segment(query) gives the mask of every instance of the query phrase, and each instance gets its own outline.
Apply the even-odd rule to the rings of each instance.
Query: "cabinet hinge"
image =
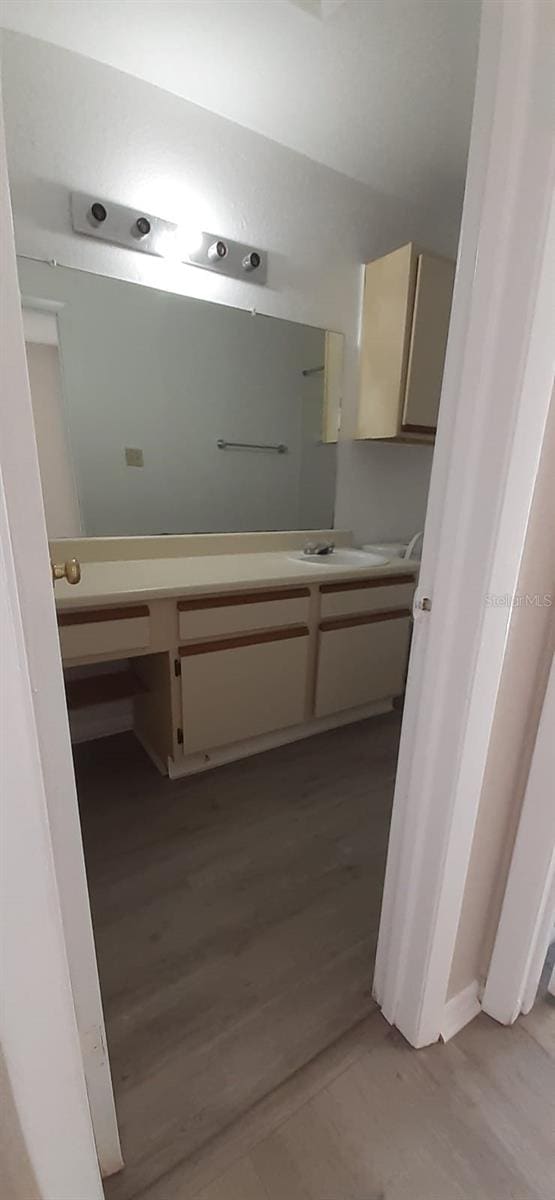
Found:
[[[179,727],[177,729],[177,742],[179,745],[183,745],[184,739],[183,733],[183,729]]]
[[[181,677],[182,672],[181,663],[180,659],[176,658],[174,661],[174,673],[176,677]]]

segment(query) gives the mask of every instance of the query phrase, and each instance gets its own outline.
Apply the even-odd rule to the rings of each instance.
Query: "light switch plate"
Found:
[[[139,448],[125,447],[125,461],[127,466],[134,467],[144,467],[144,459],[143,450]]]

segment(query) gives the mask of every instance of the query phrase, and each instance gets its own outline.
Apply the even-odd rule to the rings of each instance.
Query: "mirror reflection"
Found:
[[[20,258],[19,270],[30,381],[49,537],[108,536],[325,528],[333,526],[338,423],[341,395],[343,335],[76,270]]]

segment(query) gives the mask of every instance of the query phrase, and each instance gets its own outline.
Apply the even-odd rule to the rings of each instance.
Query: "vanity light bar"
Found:
[[[151,255],[171,259],[237,279],[245,279],[256,284],[266,284],[267,254],[251,246],[205,231],[197,233],[187,246],[187,231],[178,225],[144,211],[138,211],[88,194],[73,192],[70,197],[71,219],[74,232]]]

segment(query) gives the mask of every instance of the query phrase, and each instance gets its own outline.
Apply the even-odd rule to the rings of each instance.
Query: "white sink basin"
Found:
[[[330,555],[306,554],[302,551],[288,556],[292,561],[300,562],[304,564],[331,569],[366,569],[386,564],[390,560],[385,556],[379,554],[351,548],[335,549]]]

